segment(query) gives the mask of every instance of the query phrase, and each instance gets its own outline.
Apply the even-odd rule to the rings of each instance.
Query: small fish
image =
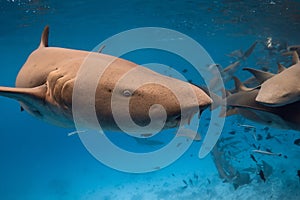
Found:
[[[252,146],[256,149],[260,149],[255,145],[257,144],[252,144]]]
[[[195,172],[194,175],[194,179],[197,180],[198,180],[199,177],[198,176]]]
[[[208,184],[211,184],[210,178],[209,180],[207,177]]]
[[[238,124],[238,126],[244,127],[252,129],[256,129],[257,128],[251,125],[243,124]]]
[[[193,182],[192,179],[189,179],[189,184],[193,186]]]
[[[244,132],[248,132],[247,133],[251,131],[253,137],[255,141],[257,141],[256,128],[256,127],[249,125],[242,124],[238,124],[238,126],[243,127],[244,127]]]
[[[294,143],[295,145],[300,146],[300,138],[299,138],[295,140]]]
[[[184,73],[189,72],[187,71],[189,70],[185,69],[181,71]]]
[[[282,154],[280,153],[274,153],[269,150],[270,151],[256,150],[252,150],[252,152],[257,153],[268,155],[277,156],[282,156]]]
[[[266,182],[266,179],[263,171],[261,170],[260,169],[259,174],[260,178],[265,182]]]
[[[231,140],[237,138],[233,136],[231,136],[229,137],[221,138],[221,140],[222,142]]]
[[[232,131],[228,132],[229,134],[234,135],[236,134],[236,131]]]
[[[257,161],[253,154],[250,154],[250,158],[256,163],[257,163]]]
[[[238,126],[243,127],[244,127],[244,131],[246,132],[250,132],[251,130],[256,131],[256,127],[250,125],[242,124],[238,124]]]
[[[70,133],[68,133],[68,136],[72,136],[73,135],[83,133],[87,131],[80,131],[76,130],[78,131],[74,131]]]
[[[300,170],[297,170],[297,175],[299,178],[299,182],[300,180]]]
[[[267,132],[270,128],[268,127],[264,127],[263,130]]]
[[[182,180],[185,185],[181,188],[184,189],[186,189],[188,187],[188,183],[184,180]]]
[[[257,134],[257,141],[259,141],[263,139],[263,136],[261,134]]]
[[[281,140],[280,140],[276,137],[274,135],[274,139],[279,143],[282,144]]]
[[[268,140],[274,138],[274,136],[272,136],[268,131],[266,138],[266,140]]]

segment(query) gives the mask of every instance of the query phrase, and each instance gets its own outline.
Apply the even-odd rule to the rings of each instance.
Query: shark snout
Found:
[[[193,85],[189,85],[192,87],[192,94],[187,92],[185,95],[186,102],[181,102],[179,106],[180,107],[173,107],[173,111],[168,113],[172,113],[168,115],[167,125],[171,126],[172,125],[176,125],[177,126],[186,124],[190,124],[192,118],[196,115],[197,115],[199,120],[202,113],[202,112],[212,104],[212,99],[201,89]],[[187,99],[192,99],[194,100],[189,100]]]
[[[200,88],[193,85],[191,85],[192,88],[197,99],[197,105],[195,105],[193,106],[197,106],[201,109],[205,109],[213,103],[213,100],[208,96],[206,92],[205,92]]]
[[[201,89],[191,84],[179,82],[184,85],[179,85],[171,89],[162,85],[156,84],[151,84],[145,85],[139,88],[134,94],[130,100],[130,110],[131,116],[136,123],[143,126],[147,125],[150,121],[149,111],[151,111],[151,115],[154,120],[161,121],[161,120],[165,122],[165,128],[177,127],[181,124],[189,124],[193,116],[197,114],[200,118],[202,111],[208,107],[212,103],[212,99]]]
[[[276,107],[285,105],[294,102],[292,97],[294,96],[288,92],[289,91],[281,88],[279,88],[275,91],[277,92],[271,92],[269,88],[263,87],[262,87],[258,93],[258,94],[255,99],[255,101],[261,104],[272,107]],[[274,87],[276,90],[276,86],[274,86]],[[273,88],[270,89],[273,89],[274,90]]]
[[[258,94],[255,100],[257,102],[264,105],[270,106],[274,106],[276,105],[273,100],[274,99],[266,97],[262,95],[260,95]]]
[[[294,101],[284,99],[274,98],[276,97],[272,98],[273,97],[269,98],[265,97],[261,95],[258,95],[255,100],[256,101],[261,104],[266,105],[264,106],[274,107],[278,107],[286,105],[292,103],[294,103]]]

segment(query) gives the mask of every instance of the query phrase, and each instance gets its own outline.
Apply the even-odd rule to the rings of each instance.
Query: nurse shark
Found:
[[[300,87],[299,83],[300,71],[300,67],[299,56],[295,50],[293,53],[293,65],[286,69],[282,68],[281,72],[273,76],[265,81],[261,84],[261,88],[256,98],[256,101],[261,103],[265,105],[277,107],[277,106],[281,106],[296,102],[300,100]]]
[[[300,130],[300,101],[296,102],[286,105],[282,106],[274,107],[267,106],[260,103],[255,100],[260,90],[256,88],[248,88],[244,86],[238,78],[234,77],[235,84],[237,93],[229,94],[226,98],[227,108],[227,112],[222,112],[223,116],[228,116],[236,114],[239,114],[248,119],[259,123],[271,126],[276,128],[283,129],[289,129]]]
[[[151,70],[129,61],[99,52],[92,52],[62,48],[48,46],[49,27],[47,25],[42,34],[39,47],[33,51],[19,72],[16,81],[16,87],[0,87],[0,95],[14,99],[21,103],[21,110],[25,110],[32,115],[49,123],[63,127],[75,127],[72,110],[73,92],[77,74],[84,62],[88,63],[96,67],[105,69],[98,83],[95,93],[95,110],[98,121],[104,130],[111,130],[120,131],[120,128],[114,119],[112,111],[112,95],[117,101],[117,110],[125,110],[129,105],[129,111],[133,121],[138,125],[142,126],[146,126],[152,121],[159,124],[163,121],[163,129],[178,127],[181,123],[188,124],[190,120],[196,113],[200,113],[212,103],[212,99],[200,88],[186,82],[159,74]],[[76,101],[84,106],[87,96],[80,96]],[[131,73],[133,70],[135,74],[134,78],[121,81],[126,75]],[[87,73],[84,87],[89,88],[89,76]],[[182,96],[187,100],[184,102],[179,102],[177,95]],[[146,83],[136,89],[136,84],[141,82]],[[174,91],[167,87],[169,85],[176,86]],[[161,115],[161,105],[165,111],[165,115]],[[121,103],[129,100],[129,104]],[[149,114],[155,117],[150,119]],[[194,98],[194,102],[188,100]]]

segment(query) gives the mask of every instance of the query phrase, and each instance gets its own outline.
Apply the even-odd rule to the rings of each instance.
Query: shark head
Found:
[[[292,86],[293,84],[285,82],[280,82],[274,83],[272,79],[271,81],[267,82],[266,82],[262,85],[260,90],[255,100],[258,102],[267,106],[272,106],[276,107],[281,106],[295,102],[299,100],[300,98],[300,94],[294,90],[290,90],[293,88],[299,88],[296,84],[295,87]]]
[[[282,64],[278,63],[278,67],[277,74],[272,73],[250,68],[243,68],[253,74],[256,80],[262,85],[256,88],[260,88],[259,92],[255,100],[260,103],[264,105],[274,107],[283,106],[287,104],[294,103],[300,99],[300,87],[298,83],[298,78],[300,75],[300,68],[299,57],[296,51],[292,52],[293,57],[292,61],[293,65],[286,69]]]
[[[189,83],[162,75],[141,66],[137,66],[130,70],[116,82],[109,84],[115,86],[109,90],[112,91],[111,100],[111,108],[114,113],[120,116],[119,119],[126,127],[131,125],[126,124],[128,117],[131,117],[135,124],[146,128],[151,122],[153,126],[158,127],[162,125],[162,128],[171,128],[179,126],[180,123],[187,124],[196,113],[200,113],[212,103],[212,101],[203,90]],[[110,68],[105,72],[110,74]],[[110,111],[108,118],[112,118]],[[103,78],[109,77],[104,74]],[[97,118],[102,118],[99,114]]]
[[[261,86],[261,88],[256,98],[256,101],[263,104],[268,106],[272,106],[276,107],[281,106],[295,102],[300,100],[300,87],[298,83],[298,78],[300,74],[300,63],[298,63],[294,65],[278,74],[275,75],[264,82]]]
[[[191,118],[197,113],[201,113],[206,107],[212,103],[211,98],[200,88],[187,82],[162,75],[156,72],[128,61],[118,58],[112,57],[103,73],[100,77],[96,76],[99,80],[95,95],[92,93],[87,96],[95,98],[95,110],[97,115],[98,120],[102,128],[109,130],[117,130],[120,128],[129,132],[144,132],[161,129],[177,127],[181,125],[189,123]],[[90,91],[92,83],[84,75],[81,80],[79,75],[77,80],[81,83],[76,82],[75,93],[73,97],[75,100],[75,108],[83,109],[86,105],[87,97],[80,92]],[[87,118],[90,113],[84,113],[80,118]],[[99,69],[99,67],[87,69],[88,72]],[[79,88],[80,84],[88,88]],[[98,53],[89,57],[99,56]],[[97,74],[96,71],[91,74]],[[92,104],[94,100],[91,99]]]

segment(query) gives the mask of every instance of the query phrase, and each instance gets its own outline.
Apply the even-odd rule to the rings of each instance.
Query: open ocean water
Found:
[[[236,186],[233,181],[225,181],[220,178],[211,154],[203,159],[198,159],[198,152],[203,141],[193,143],[185,154],[170,166],[154,172],[140,174],[119,172],[100,163],[85,149],[77,135],[67,136],[74,130],[61,128],[46,123],[31,116],[25,112],[20,112],[19,104],[15,101],[0,97],[0,120],[0,199],[7,200],[46,200],[103,199],[107,200],[180,199],[300,199],[300,175],[296,173],[300,168],[300,147],[293,142],[300,137],[299,132],[291,130],[282,130],[264,126],[245,119],[239,115],[227,117],[219,144],[228,157],[223,163],[238,171],[247,173],[250,177],[249,182]],[[247,60],[243,61],[235,74],[244,81],[251,75],[241,70],[244,66],[276,72],[276,62],[289,63],[289,58],[281,55],[286,45],[300,45],[300,1],[280,0],[238,1],[233,0],[195,1],[117,0],[106,1],[98,0],[77,0],[69,1],[47,0],[1,0],[0,9],[0,59],[0,85],[13,87],[17,74],[29,55],[39,45],[41,32],[46,24],[50,26],[49,45],[90,51],[102,41],[120,32],[141,27],[160,27],[172,29],[188,35],[203,46],[215,62],[225,67],[237,60],[230,53],[240,49],[245,50],[257,40],[257,46]],[[158,149],[165,141],[150,140],[143,142],[120,136],[114,139],[124,147],[130,144],[130,148],[143,148],[147,151]],[[128,59],[141,64],[169,59],[169,55],[149,51],[145,57],[141,51],[134,55],[128,55]],[[184,72],[187,79],[199,84],[201,79],[182,66],[175,66],[181,63],[169,60],[169,64]],[[202,115],[200,122],[200,131],[204,139],[210,114],[208,109]],[[281,155],[269,155],[255,154],[256,163],[250,156],[252,150],[260,147]],[[259,167],[264,169],[266,182],[259,175]],[[229,89],[234,86],[230,80],[225,86]],[[168,137],[172,136],[172,130],[166,133]]]

